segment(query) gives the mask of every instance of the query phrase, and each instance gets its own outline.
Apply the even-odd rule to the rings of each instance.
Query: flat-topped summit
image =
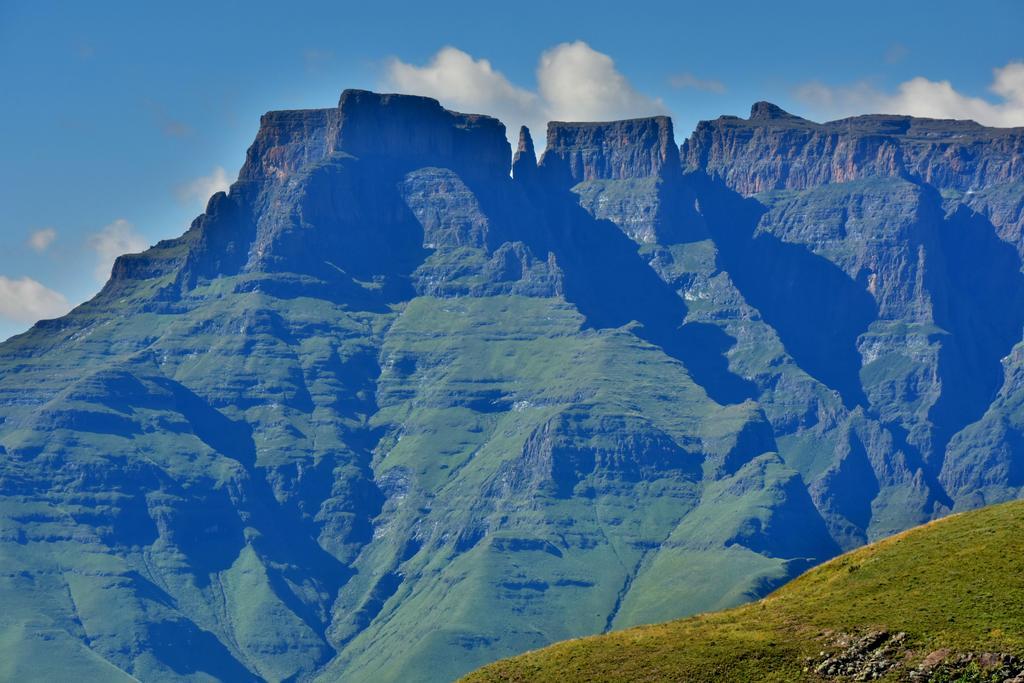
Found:
[[[382,94],[359,90],[347,90],[342,93],[338,107],[340,114],[337,149],[359,157],[374,156],[404,158],[417,165],[447,166],[484,174],[507,174],[511,159],[511,151],[506,138],[504,125],[497,119],[486,115],[461,113],[448,110],[433,98],[396,94]]]
[[[511,159],[511,150],[505,137],[505,126],[495,118],[479,114],[466,114],[445,109],[433,98],[400,94],[383,94],[362,90],[347,89],[341,94],[337,108],[330,109],[270,111],[261,118],[261,126],[240,176],[244,181],[280,178],[310,163],[319,161],[336,152],[343,152],[356,157],[390,158],[411,167],[428,165],[454,168],[473,174],[496,175],[507,174]]]
[[[549,172],[567,176],[574,184],[585,180],[639,178],[661,175],[663,168],[676,168],[678,164],[678,151],[675,145],[672,122],[668,116],[651,117],[608,122],[588,122],[580,123],[553,121],[548,124],[547,147],[540,165]]]
[[[748,119],[731,116],[700,122],[691,137],[681,147],[682,164],[689,170],[700,169],[722,177],[729,186],[746,195],[777,189],[802,189],[828,183],[844,182],[866,177],[920,177],[940,188],[963,192],[995,182],[1003,182],[1024,174],[1024,128],[990,128],[968,120],[932,119],[890,114],[872,114],[819,123],[788,113],[776,105],[762,101],[753,105]]]

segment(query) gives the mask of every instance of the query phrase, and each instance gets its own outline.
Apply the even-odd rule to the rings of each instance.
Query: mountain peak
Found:
[[[522,179],[535,172],[537,161],[534,144],[528,127],[524,125],[520,127],[518,146],[513,159],[513,176],[517,179]]]
[[[772,103],[765,101],[758,101],[752,105],[749,118],[751,120],[782,119],[798,119],[801,118],[787,112],[780,107]]]

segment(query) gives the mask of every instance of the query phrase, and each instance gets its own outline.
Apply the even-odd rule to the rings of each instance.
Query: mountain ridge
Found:
[[[496,118],[450,112],[428,98],[345,91],[335,109],[267,113],[231,192],[216,194],[183,236],[116,260],[111,279],[95,299],[0,346],[0,501],[3,595],[20,597],[2,625],[8,665],[19,671],[42,643],[84,679],[109,677],[111,665],[137,678],[445,680],[497,658],[570,637],[730,606],[761,595],[830,556],[952,511],[1021,496],[1019,390],[1022,283],[1013,199],[1022,181],[1014,161],[998,161],[1021,140],[1011,130],[995,149],[995,172],[969,171],[993,183],[970,195],[891,172],[904,142],[894,133],[836,174],[789,170],[813,161],[803,123],[763,106],[741,126],[760,130],[742,145],[715,145],[740,124],[726,118],[677,148],[666,116],[607,123],[553,124],[540,162],[525,128],[515,157]],[[927,142],[934,178],[965,176],[939,169],[963,144]],[[717,155],[702,168],[690,167],[700,144]],[[825,151],[862,144],[835,131]],[[168,641],[196,644],[188,660],[167,649]],[[814,186],[775,187],[784,177],[814,179]]]

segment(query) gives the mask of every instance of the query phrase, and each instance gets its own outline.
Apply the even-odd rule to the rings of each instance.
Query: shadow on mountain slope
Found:
[[[183,677],[205,674],[217,680],[246,681],[256,681],[260,679],[239,662],[215,635],[186,620],[165,620],[148,626],[150,640],[153,644],[154,654],[159,661],[165,664],[176,674]]]
[[[567,189],[560,191],[554,183],[543,186],[516,182],[506,191],[491,192],[487,188],[473,187],[489,218],[495,223],[497,239],[517,239],[526,242],[537,255],[553,252],[564,277],[564,297],[585,316],[587,326],[601,329],[618,328],[635,321],[640,324],[633,332],[683,363],[692,377],[712,399],[721,404],[739,403],[756,395],[755,384],[730,372],[725,354],[736,341],[714,324],[684,323],[687,312],[686,304],[666,281],[662,279],[639,254],[636,244],[611,221],[595,218],[579,205],[578,197]]]
[[[715,325],[700,323],[684,323],[687,312],[686,302],[639,255],[635,243],[610,221],[595,219],[577,204],[571,195],[561,201],[573,201],[562,213],[565,229],[561,234],[565,241],[556,247],[556,257],[565,274],[565,296],[586,316],[588,325],[600,328],[619,327],[635,320],[642,326],[635,333],[683,363],[695,381],[703,387],[711,398],[720,403],[738,403],[756,394],[752,383],[730,372],[725,354],[736,341]]]
[[[767,323],[775,329],[787,351],[806,372],[839,393],[846,407],[867,404],[859,377],[861,359],[856,345],[857,339],[878,316],[877,305],[869,293],[833,263],[801,246],[784,242],[773,235],[755,232],[758,222],[765,209],[758,201],[745,198],[701,173],[693,173],[687,179],[697,187],[702,211],[718,250],[718,267],[727,272],[748,303],[759,311]]]
[[[938,368],[941,392],[928,414],[933,427],[933,456],[935,469],[939,470],[948,441],[963,428],[981,418],[1003,384],[1002,360],[1020,339],[1024,322],[1024,278],[1018,253],[1013,246],[999,239],[996,228],[984,217],[962,206],[944,219],[941,215],[941,199],[936,191],[930,190],[938,230],[935,239],[939,260],[925,271],[925,284],[931,294],[934,322],[946,332],[941,339]]]

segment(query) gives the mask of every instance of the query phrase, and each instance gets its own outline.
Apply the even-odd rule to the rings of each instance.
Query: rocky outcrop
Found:
[[[1024,664],[1020,657],[1008,653],[986,652],[956,652],[947,648],[933,651],[922,657],[910,647],[910,639],[907,633],[879,630],[857,635],[846,633],[830,635],[824,646],[830,649],[820,651],[819,656],[806,658],[804,672],[814,674],[826,681],[867,681],[887,679],[925,683],[940,683],[953,680],[997,681],[1001,683],[1017,683],[1024,680]]]
[[[513,159],[512,174],[515,179],[521,181],[527,181],[535,177],[537,166],[537,159],[533,141],[529,130],[526,126],[522,126],[519,133],[518,145]]]
[[[885,631],[873,631],[856,638],[846,634],[839,635],[835,640],[835,646],[842,648],[840,651],[825,655],[824,661],[817,662],[812,658],[808,663],[814,663],[813,672],[827,680],[846,680],[865,681],[883,678],[886,674],[899,665],[900,656],[904,653],[907,634],[903,632],[892,634]]]

